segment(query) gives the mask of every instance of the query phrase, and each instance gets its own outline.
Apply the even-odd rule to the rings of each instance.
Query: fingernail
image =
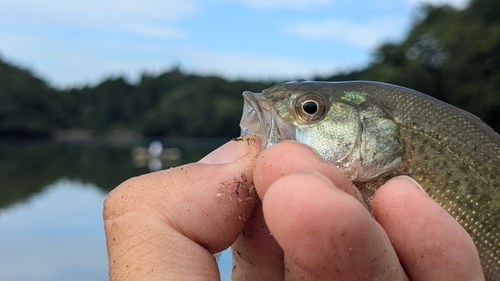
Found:
[[[409,182],[413,185],[417,187],[422,193],[428,196],[429,196],[428,194],[422,186],[414,179],[408,176],[406,176],[402,175],[404,176],[399,176],[391,179],[391,180],[398,179],[403,179]]]
[[[233,140],[228,142],[210,153],[197,162],[199,163],[206,164],[224,164],[233,162],[243,157],[248,154],[249,150],[248,144],[245,139],[239,139]]]

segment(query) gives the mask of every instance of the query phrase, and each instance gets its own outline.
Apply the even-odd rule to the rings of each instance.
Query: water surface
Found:
[[[7,281],[21,280],[25,281],[108,280],[107,261],[104,234],[102,223],[102,203],[105,196],[109,191],[123,181],[131,177],[149,172],[148,161],[132,160],[131,151],[134,146],[146,146],[150,141],[136,142],[120,142],[100,141],[71,143],[12,141],[2,141],[0,145],[0,280]],[[162,161],[162,169],[196,161],[227,140],[164,140],[165,147],[179,147],[183,156],[177,160]],[[223,280],[229,280],[231,266],[229,253],[225,252],[222,257],[220,267]]]

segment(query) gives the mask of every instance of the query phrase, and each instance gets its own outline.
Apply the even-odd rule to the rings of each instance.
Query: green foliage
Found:
[[[241,114],[242,102],[241,93],[246,90],[259,91],[270,86],[272,82],[227,81],[218,77],[192,75],[173,69],[157,76],[143,74],[138,84],[132,84],[120,77],[110,78],[96,86],[62,90],[55,90],[29,72],[10,65],[0,60],[0,136],[48,136],[56,130],[81,129],[97,132],[118,131],[134,131],[144,135],[191,136],[238,136],[238,125]],[[447,6],[423,5],[408,35],[402,42],[384,44],[376,50],[374,59],[366,69],[331,76],[326,80],[358,80],[363,79],[387,82],[415,89],[455,105],[473,113],[500,132],[500,0],[474,0],[467,9],[460,10]]]
[[[61,94],[47,86],[45,82],[33,76],[29,71],[14,67],[0,60],[0,136],[41,136],[50,134],[55,129],[63,126],[61,113]]]
[[[473,113],[488,123],[496,130],[500,131],[499,113],[500,103],[500,2],[493,0],[475,0],[467,9],[457,10],[447,6],[433,6],[429,5],[422,8],[422,15],[415,23],[407,38],[399,44],[385,44],[377,50],[379,60],[374,62],[366,69],[365,78],[397,84],[418,90],[455,105]]]
[[[239,134],[238,123],[241,115],[242,101],[241,92],[251,89],[258,92],[271,84],[245,82],[241,81],[230,82],[218,77],[206,77],[184,74],[175,68],[156,77],[144,73],[138,85],[133,85],[121,78],[109,79],[92,88],[72,89],[66,91],[65,95],[72,97],[67,105],[68,111],[72,113],[71,122],[74,129],[85,129],[97,131],[116,130],[132,130],[145,135],[154,136],[166,135],[171,136],[235,136]]]

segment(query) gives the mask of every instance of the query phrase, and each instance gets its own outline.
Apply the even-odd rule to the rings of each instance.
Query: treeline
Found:
[[[278,81],[227,81],[219,77],[187,74],[175,68],[160,75],[143,74],[139,82],[132,84],[120,77],[108,79],[96,86],[58,90],[48,86],[46,82],[33,76],[30,72],[11,65],[0,60],[0,136],[50,136],[57,130],[86,130],[94,132],[131,131],[144,135],[195,136],[236,136],[239,132],[238,124],[241,114],[242,102],[241,93],[245,90],[260,91]],[[423,6],[406,39],[398,43],[384,44],[375,51],[373,60],[365,69],[327,77],[317,77],[318,80],[373,80],[387,82],[413,88],[455,105],[473,113],[492,126],[495,130],[500,131],[500,0],[475,0],[466,9],[458,10],[448,6]]]
[[[387,44],[380,47],[377,51],[377,55],[374,61],[364,72],[363,78],[388,82],[405,86],[418,90],[471,112],[492,126],[498,133],[500,129],[500,1],[494,0],[472,0],[470,6],[463,10],[456,10],[447,6],[438,7],[432,6],[425,6],[405,40],[398,44]]]
[[[128,84],[123,78],[109,79],[93,88],[71,89],[63,94],[67,99],[64,104],[71,116],[68,116],[65,128],[83,128],[95,131],[104,131],[113,130],[122,131],[131,130],[146,135],[191,136],[234,136],[238,134],[238,123],[241,115],[242,103],[241,93],[245,90],[260,90],[270,85],[265,83],[256,83],[241,81],[229,82],[221,78],[210,76],[206,77],[182,73],[177,68],[157,76],[143,75],[137,85]]]
[[[229,82],[219,77],[186,74],[174,69],[157,76],[144,74],[138,84],[131,84],[121,77],[108,79],[96,86],[58,90],[48,87],[45,82],[33,76],[29,71],[20,69],[0,61],[0,100],[5,101],[0,103],[0,136],[43,137],[51,136],[55,131],[82,130],[90,131],[96,134],[114,132],[135,132],[143,135],[194,136],[235,136],[239,133],[238,125],[242,107],[241,93],[245,90],[261,91],[272,83],[239,81]]]

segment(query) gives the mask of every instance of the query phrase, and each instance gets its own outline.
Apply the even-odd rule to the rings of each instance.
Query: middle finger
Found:
[[[285,252],[285,280],[343,280],[408,280],[386,233],[357,199],[339,189],[325,177],[315,172],[306,172],[302,171],[280,178],[270,186],[263,199],[263,209],[266,222],[273,235]]]

